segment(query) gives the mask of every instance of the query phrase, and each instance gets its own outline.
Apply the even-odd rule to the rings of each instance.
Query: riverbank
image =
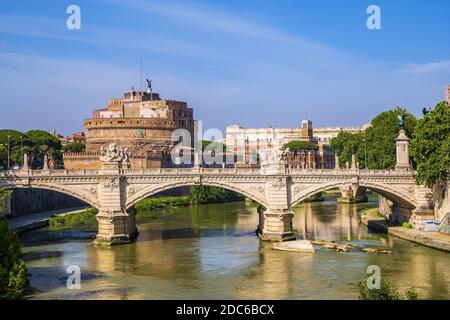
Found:
[[[10,228],[20,235],[21,234],[33,230],[44,227],[49,225],[50,219],[55,216],[62,216],[76,214],[86,211],[85,207],[78,207],[72,208],[62,209],[44,212],[26,215],[13,218],[8,220]]]
[[[360,219],[361,223],[372,230],[389,234],[405,240],[443,251],[450,252],[450,235],[443,234],[438,232],[428,232],[412,229],[407,229],[403,227],[389,227],[384,217],[379,214],[378,208],[373,208],[362,212]]]

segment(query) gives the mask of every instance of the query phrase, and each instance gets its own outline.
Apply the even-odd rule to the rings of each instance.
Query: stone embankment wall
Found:
[[[68,195],[58,192],[40,189],[16,189],[10,201],[10,216],[18,216],[33,213],[56,210],[59,209],[89,206],[82,201]]]
[[[386,217],[390,225],[402,225],[403,222],[408,222],[410,218],[412,213],[410,209],[398,206],[394,203],[383,196],[379,196],[379,212]]]
[[[433,189],[433,196],[435,200],[435,212],[437,220],[443,221],[440,231],[443,233],[450,234],[450,179],[447,183],[441,186],[435,186]]]

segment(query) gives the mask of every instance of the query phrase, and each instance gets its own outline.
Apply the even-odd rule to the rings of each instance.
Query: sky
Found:
[[[431,107],[444,99],[444,87],[450,83],[450,0],[385,0],[313,0],[206,0],[200,1],[108,0],[0,1],[0,95],[2,99],[0,127],[26,131],[32,129],[54,130],[66,135],[83,129],[83,120],[90,117],[95,109],[106,107],[108,98],[120,97],[133,86],[139,90],[143,85],[142,78],[152,78],[154,91],[160,93],[162,98],[186,101],[194,110],[194,118],[203,121],[203,128],[217,128],[223,131],[227,125],[238,124],[244,127],[298,127],[303,119],[311,119],[314,126],[358,126],[369,122],[375,116],[398,105],[419,116],[423,107]],[[366,26],[368,5],[378,5],[381,11],[381,30],[371,30]],[[81,29],[69,30],[66,25],[68,5],[79,5],[81,12]]]

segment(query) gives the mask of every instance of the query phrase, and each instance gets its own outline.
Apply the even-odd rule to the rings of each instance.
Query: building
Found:
[[[106,147],[112,142],[124,148],[128,148],[131,153],[131,169],[138,169],[171,167],[170,151],[175,144],[179,143],[179,140],[173,141],[172,134],[177,129],[186,129],[193,136],[194,128],[193,109],[189,108],[185,102],[161,99],[159,94],[153,93],[150,85],[148,92],[134,91],[125,92],[123,98],[114,98],[109,100],[107,107],[94,111],[92,117],[84,121],[84,134],[73,134],[73,141],[85,140],[86,146],[86,153],[67,153],[63,155],[65,169],[96,169],[100,168],[99,154],[102,147]]]
[[[288,162],[291,167],[320,168],[334,168],[335,164],[335,157],[330,148],[330,141],[341,132],[359,133],[369,126],[367,125],[360,127],[338,127],[314,128],[310,120],[304,120],[299,128],[244,128],[237,125],[231,125],[226,128],[226,135],[225,142],[227,149],[237,155],[240,163],[245,164],[255,163],[256,161],[258,152],[263,149],[268,144],[279,146],[283,145],[289,142],[298,140],[311,142],[318,145],[318,150],[306,156],[300,154],[292,155],[288,155]]]
[[[71,143],[83,143],[83,145],[86,141],[86,139],[84,133],[85,132],[79,132],[72,134],[72,136],[65,137],[59,134],[54,130],[52,131],[48,131],[48,133],[60,140],[62,146],[64,146]]]

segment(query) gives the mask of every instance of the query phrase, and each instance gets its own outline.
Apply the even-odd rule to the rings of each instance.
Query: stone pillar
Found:
[[[29,169],[28,159],[28,155],[25,153],[24,153],[23,157],[23,161],[22,168],[20,168],[24,171],[28,171]]]
[[[368,199],[366,195],[366,188],[360,186],[356,184],[347,184],[339,187],[339,188],[341,195],[337,200],[338,203],[353,203],[366,202]]]
[[[336,153],[335,158],[335,168],[336,170],[340,169],[339,161],[339,157]]]
[[[410,140],[406,135],[405,130],[401,129],[398,137],[396,140],[396,165],[395,169],[398,170],[409,170],[411,169],[409,156],[409,144]]]
[[[293,214],[290,207],[288,199],[288,177],[272,177],[270,181],[266,183],[266,196],[268,200],[268,208],[258,207],[259,219],[259,223],[257,231],[262,240],[275,241],[281,241],[295,238],[295,237],[292,231],[292,220]]]
[[[355,154],[352,154],[352,156],[351,161],[352,159],[351,168],[352,170],[356,170],[357,168],[356,162],[356,158]]]
[[[123,208],[125,183],[119,174],[120,170],[118,161],[103,161],[101,173],[105,175],[100,184],[98,189],[99,199],[101,206],[97,215],[98,227],[98,233],[94,244],[101,245],[112,245],[132,242],[137,235],[137,230],[135,224],[134,212],[126,212]]]
[[[48,161],[48,157],[46,153],[44,156],[43,162],[43,166],[42,170],[47,171],[49,170]]]
[[[435,220],[434,203],[433,195],[432,190],[428,188],[423,186],[417,185],[416,188],[416,197],[418,200],[418,205],[412,212],[410,220],[411,223],[414,224],[415,228],[419,230],[422,230],[426,222],[430,220]]]
[[[99,198],[101,206],[97,215],[98,227],[98,234],[93,244],[106,245],[112,245],[132,242],[137,237],[137,230],[135,224],[135,214],[134,210],[129,210],[127,211],[123,208],[125,183],[120,176],[112,176],[108,177],[104,177],[99,186]]]

